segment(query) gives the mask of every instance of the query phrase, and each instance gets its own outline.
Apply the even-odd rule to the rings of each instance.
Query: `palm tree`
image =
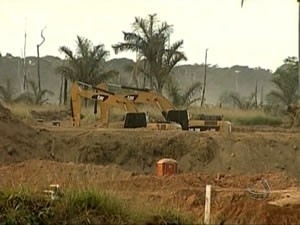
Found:
[[[45,97],[48,95],[53,95],[55,94],[51,91],[47,89],[43,89],[39,90],[39,88],[37,84],[32,80],[28,80],[30,91],[25,92],[18,96],[14,101],[17,102],[23,102],[28,104],[37,105],[42,105],[48,102],[49,99]]]
[[[268,95],[268,99],[271,100],[270,99],[277,102],[282,104],[282,103],[287,106],[293,103],[297,103],[299,96],[297,93],[298,89],[298,62],[296,58],[297,57],[290,57],[286,59],[285,59],[283,65],[277,69],[273,75],[272,81],[275,85],[277,90],[275,90],[271,91]]]
[[[14,101],[15,89],[13,87],[10,79],[7,79],[5,85],[0,85],[0,100],[1,98],[4,102],[9,103],[13,102]]]
[[[255,91],[248,96],[241,96],[238,92],[232,91],[226,91],[223,93],[221,95],[219,99],[222,104],[234,105],[233,106],[233,107],[237,107],[240,109],[245,110],[250,109],[257,108],[257,102],[256,98],[257,92],[255,87]]]
[[[115,70],[105,71],[104,63],[109,54],[105,49],[103,44],[99,44],[94,46],[92,42],[86,38],[78,36],[76,42],[77,47],[75,53],[68,47],[62,45],[59,49],[60,52],[64,53],[66,58],[66,62],[61,66],[57,67],[57,72],[65,77],[65,81],[64,94],[66,101],[67,89],[67,80],[73,81],[80,81],[94,85],[105,81],[112,76],[118,74]]]
[[[124,42],[121,42],[112,46],[116,54],[123,51],[131,51],[136,52],[141,56],[140,60],[144,62],[141,71],[150,82],[150,87],[155,89],[160,93],[162,93],[163,88],[173,68],[181,61],[187,59],[184,53],[178,50],[183,46],[183,40],[178,41],[170,45],[169,42],[172,31],[172,26],[167,24],[166,22],[159,24],[155,13],[146,19],[136,17],[133,24],[134,28],[134,32],[123,32],[124,38]]]
[[[201,92],[202,85],[201,82],[197,82],[193,83],[190,87],[188,87],[186,91],[182,92],[182,90],[180,90],[178,82],[173,78],[174,79],[171,78],[168,82],[167,88],[167,92],[170,97],[173,104],[177,107],[188,107],[194,103],[201,100],[201,97],[195,97],[196,94]]]

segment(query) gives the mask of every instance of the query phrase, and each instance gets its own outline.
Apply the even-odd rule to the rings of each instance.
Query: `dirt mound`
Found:
[[[23,122],[13,115],[10,110],[4,107],[0,103],[0,165],[9,163],[18,162],[28,159],[35,158],[47,158],[50,152],[51,148],[51,139],[47,133],[38,131]]]
[[[285,172],[300,179],[300,170],[298,166],[300,163],[300,133],[261,132],[241,133],[233,133],[229,136],[223,136],[222,134],[214,132],[205,132],[201,133],[197,132],[168,131],[124,130],[97,130],[89,131],[77,130],[77,133],[61,130],[53,133],[58,139],[61,138],[62,145],[56,145],[55,150],[57,154],[60,154],[60,149],[69,149],[57,158],[63,158],[74,162],[100,164],[104,165],[113,164],[119,164],[122,168],[139,173],[153,173],[156,161],[165,157],[171,157],[178,161],[179,169],[183,172],[202,171],[210,173],[234,173],[238,174],[267,172],[271,171],[280,172]]]

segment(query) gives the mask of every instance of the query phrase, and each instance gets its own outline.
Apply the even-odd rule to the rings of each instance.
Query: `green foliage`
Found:
[[[154,14],[145,19],[136,17],[133,26],[133,32],[123,32],[124,36],[124,42],[119,43],[112,46],[116,54],[120,52],[130,50],[139,54],[139,61],[143,63],[139,69],[149,81],[151,88],[155,88],[158,92],[162,93],[163,88],[173,68],[181,61],[187,59],[183,52],[179,51],[183,44],[183,40],[181,40],[169,45],[170,36],[172,32],[172,26],[164,22],[159,24],[156,14]]]
[[[21,102],[34,105],[41,105],[45,103],[49,100],[45,97],[48,95],[54,95],[54,93],[53,92],[46,89],[39,91],[39,89],[37,85],[33,80],[29,80],[28,82],[29,86],[29,91],[23,93],[16,97],[14,97],[15,95],[15,90],[12,85],[11,80],[7,79],[6,84],[7,85],[4,85],[0,86],[0,99],[7,103],[17,103]]]
[[[28,81],[29,87],[29,91],[23,93],[17,97],[14,101],[15,102],[22,102],[27,104],[38,105],[42,105],[48,102],[48,98],[45,97],[48,95],[53,95],[55,94],[51,91],[47,89],[46,89],[39,90],[39,88],[36,83],[32,80],[30,80]]]
[[[254,117],[249,117],[237,118],[235,122],[238,124],[243,125],[250,125],[248,126],[257,125],[264,125],[273,126],[277,126],[281,125],[283,121],[279,118],[278,117],[262,116],[256,116]]]
[[[134,210],[128,206],[125,201],[112,196],[107,193],[94,191],[67,191],[61,199],[53,201],[43,196],[22,190],[23,191],[14,191],[0,192],[0,224],[6,225],[29,224],[35,225],[40,224],[108,224],[182,224],[193,224],[193,218],[174,211],[165,209],[151,212],[147,211],[147,213],[142,209]]]
[[[183,106],[185,107],[189,107],[189,106],[197,101],[199,101],[202,99],[199,97],[195,97],[196,94],[201,92],[202,85],[201,82],[196,82],[191,85],[185,92],[183,92],[180,90],[178,82],[174,79],[170,79],[168,83],[167,84],[167,92],[170,97],[173,104],[177,107]]]
[[[297,103],[298,99],[299,99],[298,90],[298,62],[296,58],[294,57],[288,57],[288,58],[284,60],[284,64],[281,66],[274,72],[272,80],[276,87],[276,90],[272,90],[267,96],[267,102],[270,104],[277,104],[286,105],[286,106],[290,104]]]
[[[52,201],[39,197],[31,195],[27,193],[20,192],[18,193],[0,193],[0,223],[3,224],[69,224],[121,224],[130,223],[128,211],[124,204],[119,200],[112,197],[105,193],[87,192],[83,192],[69,193],[64,200]]]
[[[103,44],[101,44],[94,46],[92,42],[86,38],[77,36],[76,47],[75,53],[69,47],[63,46],[59,47],[59,51],[65,54],[66,60],[65,64],[61,66],[57,67],[56,72],[63,75],[72,81],[80,81],[95,85],[105,81],[111,77],[116,75],[119,73],[113,70],[105,71],[104,65],[105,61],[109,54],[105,49]]]
[[[50,206],[50,202],[44,199],[39,199],[29,195],[27,192],[10,193],[6,193],[0,192],[0,223],[5,225],[26,224],[31,224],[35,225],[42,224],[48,224],[44,222],[50,219],[55,215]]]

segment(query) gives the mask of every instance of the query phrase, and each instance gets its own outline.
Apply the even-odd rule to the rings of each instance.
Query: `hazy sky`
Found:
[[[0,0],[0,15],[1,33],[0,52],[5,55],[7,52],[20,57],[24,42],[24,31],[26,26],[27,34],[27,55],[36,56],[36,45],[41,41],[40,30],[47,25],[44,33],[46,40],[40,50],[41,56],[48,55],[63,57],[58,51],[59,46],[66,45],[74,50],[76,35],[81,35],[87,37],[95,44],[102,43],[110,53],[110,58],[121,57],[126,57],[134,59],[134,54],[130,53],[114,54],[112,50],[111,45],[123,40],[122,31],[131,31],[131,26],[135,16],[145,17],[149,14],[157,13],[159,20],[165,21],[174,26],[174,32],[171,37],[171,42],[182,39],[184,40],[183,50],[189,59],[186,63],[192,64],[196,63],[200,64],[204,62],[205,49],[208,48],[208,63],[221,66],[246,65],[253,67],[259,66],[273,70],[282,63],[283,59],[289,56],[297,56],[298,28],[298,11],[296,0],[246,0],[243,8],[240,7],[240,0]]]

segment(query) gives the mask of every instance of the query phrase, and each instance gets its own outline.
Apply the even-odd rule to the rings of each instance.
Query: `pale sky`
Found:
[[[161,21],[165,21],[174,26],[174,32],[171,37],[171,42],[184,39],[183,51],[187,54],[188,61],[181,64],[200,64],[204,62],[205,49],[208,48],[208,63],[217,64],[222,67],[237,65],[247,65],[251,67],[261,67],[273,70],[282,64],[284,58],[291,56],[297,56],[298,30],[298,9],[296,0],[246,0],[243,9],[240,5],[240,0],[0,0],[0,20],[1,34],[0,51],[4,56],[7,52],[19,57],[24,44],[24,32],[26,26],[27,36],[27,56],[36,56],[36,45],[41,42],[40,31],[46,26],[44,33],[46,40],[40,49],[40,56],[49,55],[64,57],[58,51],[59,46],[65,45],[74,50],[76,35],[80,35],[89,39],[95,44],[102,43],[110,53],[109,59],[123,57],[134,59],[134,53],[114,54],[111,45],[123,40],[122,31],[131,31],[131,25],[134,20],[135,16],[146,17],[150,14],[156,13]]]

